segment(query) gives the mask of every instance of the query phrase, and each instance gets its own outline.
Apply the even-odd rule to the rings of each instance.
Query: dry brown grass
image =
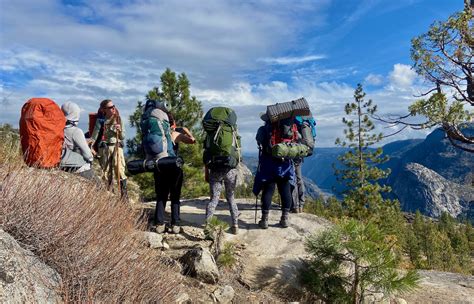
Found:
[[[18,152],[18,146],[6,145],[7,141],[0,141],[0,227],[33,252],[62,276],[62,294],[65,302],[105,302],[109,303],[126,302],[140,303],[157,302],[172,302],[179,290],[180,276],[163,263],[156,252],[144,246],[141,238],[137,237],[136,230],[144,230],[144,224],[133,210],[115,196],[97,187],[84,179],[58,170],[42,170],[25,167]]]

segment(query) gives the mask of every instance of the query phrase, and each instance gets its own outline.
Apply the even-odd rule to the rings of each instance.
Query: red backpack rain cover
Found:
[[[50,168],[55,167],[59,164],[61,156],[64,137],[64,129],[66,120],[64,115],[60,108],[53,100],[46,98],[32,98],[24,104],[21,111],[20,126],[20,134],[23,157],[27,165],[42,168]]]

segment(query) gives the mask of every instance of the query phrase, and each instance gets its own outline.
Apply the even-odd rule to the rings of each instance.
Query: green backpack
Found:
[[[237,132],[237,117],[235,113],[232,109],[224,107],[214,107],[209,110],[204,117],[202,123],[205,134],[203,160],[205,165],[212,169],[223,168],[235,168],[241,160],[241,146],[240,137]]]

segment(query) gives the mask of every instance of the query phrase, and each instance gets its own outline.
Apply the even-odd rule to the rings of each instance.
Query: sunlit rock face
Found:
[[[468,215],[474,204],[474,188],[449,181],[436,172],[417,163],[407,163],[398,175],[392,186],[393,193],[399,198],[403,210],[413,212],[418,210],[424,214],[433,217],[439,217],[443,211],[454,217],[458,217],[462,215]]]

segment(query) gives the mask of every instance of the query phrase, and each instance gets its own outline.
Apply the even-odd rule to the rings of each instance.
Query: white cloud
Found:
[[[407,89],[412,86],[415,81],[417,77],[417,76],[416,72],[412,70],[411,66],[403,64],[397,63],[396,65],[395,63],[393,70],[390,74],[389,77],[391,85],[392,85],[400,89]]]
[[[364,83],[375,86],[381,85],[384,81],[384,77],[382,75],[378,74],[370,74],[364,79]]]
[[[288,10],[286,1],[241,2],[237,1],[202,1],[197,5],[195,1],[127,1],[125,5],[117,5],[115,1],[81,1],[81,5],[62,6],[58,2],[50,0],[2,2],[2,11],[0,21],[0,33],[3,43],[8,41],[9,45],[2,45],[3,50],[19,47],[35,48],[39,50],[54,50],[55,54],[63,53],[87,60],[91,53],[99,52],[112,53],[116,56],[142,58],[153,61],[156,65],[185,71],[189,74],[205,74],[205,77],[196,77],[201,81],[205,81],[207,86],[226,85],[232,82],[232,76],[243,69],[254,69],[256,58],[271,58],[273,52],[280,53],[295,43],[307,23],[316,24],[322,20],[330,0],[309,1],[303,0],[292,2],[292,9]]]
[[[293,57],[287,57],[269,58],[265,58],[258,60],[269,64],[288,65],[295,64],[299,64],[308,62],[323,59],[327,57],[323,55],[309,55],[311,56]]]
[[[243,147],[249,151],[256,150],[254,135],[261,122],[258,115],[269,104],[305,97],[310,104],[318,125],[318,146],[332,146],[336,137],[342,136],[344,105],[353,99],[353,87],[342,80],[357,71],[355,67],[323,67],[318,65],[321,55],[294,57],[274,57],[285,53],[303,27],[301,22],[319,23],[330,0],[292,2],[292,10],[288,10],[287,1],[238,2],[206,1],[197,4],[193,1],[166,2],[133,1],[124,6],[115,6],[106,1],[89,1],[85,7],[60,7],[58,2],[51,0],[21,1],[1,1],[2,5],[0,24],[0,73],[2,73],[0,122],[17,126],[21,107],[25,101],[34,96],[48,96],[60,104],[68,100],[78,103],[85,113],[96,110],[101,99],[112,98],[125,119],[133,111],[137,100],[143,100],[148,90],[159,84],[161,74],[166,66],[177,72],[186,72],[192,84],[190,92],[202,101],[205,109],[218,105],[227,105],[235,108],[239,116],[239,127],[243,137]],[[381,79],[390,78],[390,85],[367,93],[379,106],[381,113],[403,113],[413,99],[415,78],[408,66],[397,64],[389,77],[371,73],[366,80],[374,83]],[[254,65],[259,58],[266,58],[267,62],[278,64],[278,69],[270,65],[263,68]],[[85,129],[87,122],[84,114],[80,126]],[[306,63],[295,69],[293,64]],[[353,23],[359,14],[347,21]],[[391,140],[402,138],[403,133]],[[129,136],[133,130],[127,129]]]
[[[96,53],[88,60],[51,54],[29,49],[16,51],[0,51],[0,73],[5,74],[28,70],[32,78],[13,90],[2,82],[2,111],[0,111],[0,121],[10,123],[17,126],[21,107],[24,102],[34,96],[48,96],[60,104],[68,100],[78,103],[85,112],[79,126],[85,129],[87,124],[85,113],[96,111],[99,101],[105,98],[112,98],[118,106],[124,119],[131,114],[138,100],[143,100],[148,90],[159,83],[159,77],[164,70],[151,60],[119,57],[104,53]],[[322,81],[318,78],[314,79],[312,75],[301,74],[297,80],[250,83],[249,81],[237,81],[225,88],[217,88],[209,89],[204,86],[192,84],[191,93],[202,101],[205,111],[213,106],[226,105],[235,108],[239,118],[239,126],[243,139],[243,146],[246,151],[256,151],[255,132],[262,123],[258,113],[265,111],[267,105],[303,97],[307,98],[317,122],[318,134],[318,147],[333,146],[335,138],[343,136],[343,125],[341,120],[344,115],[344,105],[353,100],[354,87],[340,81]],[[415,86],[404,88],[391,85],[374,90],[367,90],[367,99],[371,98],[379,107],[379,114],[406,114],[407,108],[423,88]],[[407,131],[389,139],[393,140],[424,136],[423,132]],[[128,128],[127,133],[132,136],[135,131]],[[379,129],[387,134],[389,130]],[[193,77],[188,75],[193,84]]]
[[[317,147],[324,147],[333,146],[336,137],[343,137],[344,126],[341,121],[345,115],[344,110],[345,104],[353,101],[354,87],[342,82],[318,82],[301,80],[292,85],[282,81],[263,84],[238,83],[226,90],[215,91],[203,90],[195,90],[197,96],[203,101],[206,110],[213,106],[229,105],[235,109],[239,118],[239,126],[243,139],[243,146],[246,151],[256,151],[255,136],[256,130],[262,123],[259,118],[259,113],[265,111],[268,104],[287,101],[301,97],[305,97],[309,103],[317,123],[318,136]],[[376,90],[365,90],[367,94],[366,99],[372,99],[374,103],[378,105],[378,114],[382,116],[393,115],[403,115],[407,113],[408,106],[416,99],[415,96],[421,87],[414,87],[410,89],[400,89],[396,87],[383,87]],[[392,141],[426,136],[429,130],[420,131],[408,129],[384,140],[381,144],[385,144]],[[394,133],[399,127],[388,127],[375,121],[377,127],[376,131],[386,135]]]

